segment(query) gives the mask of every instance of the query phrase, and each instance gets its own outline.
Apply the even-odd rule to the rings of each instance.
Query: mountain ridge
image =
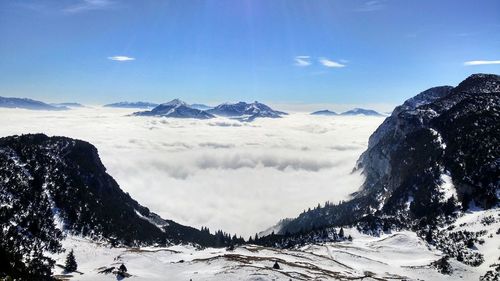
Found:
[[[479,74],[470,76],[454,88],[448,86],[431,88],[408,100],[396,108],[371,136],[367,150],[361,155],[355,168],[365,174],[365,181],[359,191],[353,194],[352,199],[336,204],[328,203],[324,206],[305,212],[282,226],[279,233],[297,233],[330,226],[357,225],[371,231],[375,229],[408,228],[419,231],[441,225],[454,220],[459,210],[467,210],[471,205],[487,209],[498,206],[500,166],[500,76]]]
[[[208,119],[216,117],[211,114],[205,111],[193,108],[185,102],[178,99],[174,99],[170,101],[159,105],[148,111],[135,112],[131,115],[136,116],[156,116],[160,117],[181,118]]]
[[[41,134],[29,134],[0,138],[0,261],[2,265],[0,272],[15,276],[21,276],[27,280],[44,280],[50,273],[53,261],[45,255],[46,251],[56,253],[61,250],[60,241],[67,234],[84,236],[116,246],[166,245],[182,243],[191,243],[203,246],[224,246],[242,241],[221,231],[211,235],[207,229],[199,230],[162,218],[137,202],[121,189],[114,179],[108,174],[100,159],[96,148],[87,142],[63,137],[51,137]]]
[[[69,110],[69,108],[65,106],[55,106],[39,101],[27,98],[2,97],[0,95],[0,107],[7,108],[20,108],[32,110],[47,110],[54,111]]]

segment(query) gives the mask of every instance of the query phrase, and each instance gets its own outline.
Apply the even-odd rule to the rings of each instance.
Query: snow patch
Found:
[[[445,144],[441,135],[439,132],[432,128],[429,128],[430,132],[436,137],[436,141],[443,150],[447,149],[446,148],[446,144]]]
[[[456,189],[452,181],[452,178],[447,173],[443,173],[440,177],[441,183],[439,187],[439,191],[443,193],[443,196],[440,202],[446,202],[448,199],[453,198],[457,199],[458,197]]]
[[[165,232],[164,228],[162,227],[167,226],[168,226],[168,223],[161,224],[157,222],[152,219],[142,215],[139,211],[135,210],[134,210],[137,215],[142,219],[145,220],[154,225],[158,228],[163,232]]]

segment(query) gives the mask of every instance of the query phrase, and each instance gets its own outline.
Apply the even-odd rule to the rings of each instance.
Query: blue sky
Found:
[[[278,103],[322,103],[351,104],[380,103],[397,104],[429,87],[446,84],[455,85],[470,74],[479,72],[500,73],[500,0],[461,1],[357,0],[276,0],[168,1],[152,0],[134,1],[100,0],[16,1],[0,0],[0,96],[28,97],[48,101],[75,101],[85,103],[104,103],[127,100],[167,101],[176,97],[192,102],[214,103],[239,100]]]

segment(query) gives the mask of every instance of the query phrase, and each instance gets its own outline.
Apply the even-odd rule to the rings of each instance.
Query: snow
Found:
[[[456,189],[452,181],[452,180],[451,176],[446,173],[442,173],[440,177],[441,183],[439,187],[440,192],[442,192],[443,196],[440,201],[445,203],[448,199],[453,198],[457,199],[458,197]]]
[[[436,137],[436,141],[443,150],[446,149],[446,144],[445,144],[441,135],[438,131],[432,128],[428,129],[430,130],[432,134]]]
[[[135,210],[134,209],[135,212],[141,219],[145,220],[154,225],[158,228],[163,232],[165,232],[163,226],[168,226],[168,223],[163,224],[159,224],[155,221],[149,218],[142,215],[139,211]]]
[[[488,270],[492,270],[491,265],[499,262],[500,254],[500,240],[497,232],[500,228],[500,208],[493,208],[495,209],[469,211],[465,214],[457,219],[453,224],[454,228],[453,231],[463,230],[476,232],[479,231],[487,231],[481,238],[484,240],[484,244],[476,243],[475,244],[476,249],[484,255],[484,262],[476,269],[484,274]],[[491,218],[493,222],[489,224],[484,223],[486,218]]]
[[[354,229],[345,229],[346,235],[350,235],[354,238],[352,242],[344,242],[307,245],[299,249],[284,250],[251,245],[240,246],[233,251],[212,248],[200,249],[187,245],[179,245],[163,248],[148,247],[144,248],[114,248],[79,237],[69,236],[62,242],[67,251],[74,249],[79,273],[72,273],[67,280],[113,280],[116,276],[97,273],[102,269],[110,267],[117,267],[124,263],[132,276],[130,280],[288,280],[334,280],[365,277],[365,280],[385,279],[426,280],[455,280],[460,277],[466,280],[476,279],[483,273],[476,268],[470,267],[454,261],[450,261],[457,274],[443,275],[427,265],[443,256],[440,251],[432,249],[414,233],[409,231],[396,232],[375,237],[362,234]],[[64,264],[66,252],[55,256],[57,264]],[[64,274],[62,268],[56,265],[56,275]],[[272,268],[276,260],[281,268],[276,270]],[[474,219],[467,217],[467,222]],[[499,248],[492,248],[492,252]]]

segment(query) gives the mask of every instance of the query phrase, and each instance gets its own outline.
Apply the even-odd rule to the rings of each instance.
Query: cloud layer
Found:
[[[0,135],[42,132],[51,135],[62,135],[89,141],[97,147],[104,164],[123,189],[142,204],[166,218],[197,227],[206,226],[213,230],[218,229],[247,236],[269,227],[284,217],[294,217],[302,211],[321,202],[342,200],[359,187],[363,179],[359,174],[350,174],[358,156],[366,148],[368,137],[384,119],[367,117],[325,117],[294,113],[281,119],[263,119],[250,123],[242,123],[222,118],[209,120],[172,119],[148,117],[126,117],[134,110],[103,108],[98,107],[59,112],[30,111],[17,109],[0,109]]]

